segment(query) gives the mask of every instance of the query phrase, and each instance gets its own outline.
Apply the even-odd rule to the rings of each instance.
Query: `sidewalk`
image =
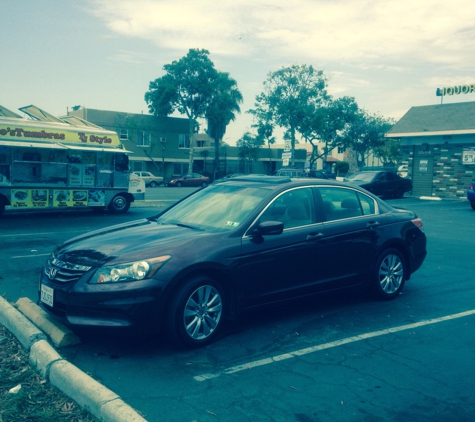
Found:
[[[58,323],[30,300],[26,298],[20,298],[14,306],[0,296],[0,324],[4,325],[18,340],[25,350],[29,352],[30,365],[45,379],[97,418],[105,422],[145,422],[147,421],[128,405],[116,394],[102,385],[73,365],[61,357],[51,343],[57,347],[56,348],[79,343],[79,339],[66,327]]]

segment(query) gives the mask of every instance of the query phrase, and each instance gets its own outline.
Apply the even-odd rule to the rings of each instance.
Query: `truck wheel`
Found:
[[[120,194],[116,196],[115,196],[109,205],[108,208],[111,213],[118,214],[122,214],[127,212],[130,207],[130,202],[124,195]]]
[[[1,196],[0,199],[0,216],[2,215],[5,209],[5,202],[3,198]]]

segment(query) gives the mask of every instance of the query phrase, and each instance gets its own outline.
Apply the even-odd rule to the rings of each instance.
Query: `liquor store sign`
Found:
[[[475,91],[475,84],[468,84],[466,85],[461,85],[449,87],[437,88],[436,93],[437,96],[446,96],[464,94],[474,93]]]

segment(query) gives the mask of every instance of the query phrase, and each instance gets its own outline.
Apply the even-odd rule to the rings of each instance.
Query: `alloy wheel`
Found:
[[[183,320],[187,334],[192,338],[196,340],[203,340],[210,336],[216,329],[221,319],[223,306],[222,298],[219,292],[215,287],[208,285],[203,285],[196,289],[190,296],[185,304]]]

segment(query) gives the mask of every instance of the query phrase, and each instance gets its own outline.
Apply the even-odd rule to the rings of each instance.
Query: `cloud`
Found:
[[[164,48],[186,51],[190,48],[205,48],[218,55],[237,55],[251,57],[264,54],[270,57],[288,57],[293,61],[297,58],[311,60],[365,62],[427,60],[436,63],[464,63],[467,58],[466,54],[475,47],[474,27],[464,23],[474,21],[475,13],[471,0],[459,0],[452,2],[444,2],[436,0],[409,1],[333,0],[295,0],[291,2],[281,0],[265,3],[247,0],[235,0],[230,2],[175,0],[97,0],[92,2],[93,13],[104,22],[110,30],[126,36],[146,39]]]

